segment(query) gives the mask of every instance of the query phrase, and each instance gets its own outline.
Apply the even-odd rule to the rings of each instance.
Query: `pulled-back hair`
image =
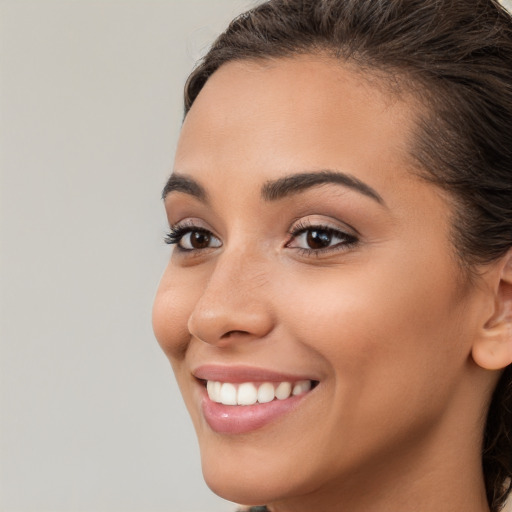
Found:
[[[422,177],[435,183],[450,193],[456,211],[453,226],[453,243],[468,279],[472,278],[478,266],[498,259],[512,247],[512,17],[494,0],[270,0],[237,17],[216,41],[189,77],[185,89],[185,116],[209,77],[224,63],[236,60],[281,58],[304,54],[323,54],[354,65],[364,73],[377,75],[389,83],[413,93],[423,107],[418,118],[411,153]],[[512,366],[503,371],[490,406],[483,442],[482,459],[487,495],[491,512],[500,511],[512,488]]]

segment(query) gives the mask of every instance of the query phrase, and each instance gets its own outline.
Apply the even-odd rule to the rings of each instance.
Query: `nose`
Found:
[[[256,261],[246,254],[240,253],[231,254],[225,253],[219,256],[214,267],[207,280],[205,287],[188,320],[188,328],[191,335],[205,342],[219,347],[223,347],[236,343],[264,338],[273,329],[274,321],[271,306],[270,280],[263,261]]]

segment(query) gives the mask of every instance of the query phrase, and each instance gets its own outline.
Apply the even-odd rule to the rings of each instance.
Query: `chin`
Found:
[[[251,506],[264,505],[273,501],[272,494],[265,492],[255,484],[256,485],[250,485],[237,479],[236,476],[231,478],[230,481],[226,480],[219,481],[218,477],[208,478],[205,474],[205,481],[209,488],[218,496],[228,501],[242,505]]]
[[[215,494],[226,500],[239,504],[254,506],[274,503],[288,496],[287,489],[275,483],[269,485],[269,479],[254,475],[250,475],[250,468],[248,464],[247,472],[232,474],[229,476],[211,475],[203,470],[203,474],[207,485]]]
[[[249,456],[237,455],[235,448],[230,455],[223,456],[222,451],[217,451],[210,453],[201,451],[202,469],[205,482],[214,493],[225,499],[236,503],[248,505],[261,505],[277,501],[296,491],[294,483],[290,478],[290,469],[282,467],[282,461],[263,460]]]

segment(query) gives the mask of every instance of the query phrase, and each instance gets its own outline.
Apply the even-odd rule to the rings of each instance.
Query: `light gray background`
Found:
[[[0,414],[0,512],[220,512],[233,510],[232,505],[214,496],[203,484],[194,434],[167,362],[153,337],[150,321],[151,302],[170,250],[162,242],[166,227],[159,195],[169,172],[182,115],[182,85],[194,62],[233,16],[257,2],[241,0],[0,0]]]
[[[234,506],[214,496],[203,484],[195,438],[167,361],[153,337],[150,318],[152,299],[170,250],[162,243],[166,226],[159,194],[170,170],[182,114],[182,86],[195,61],[228,20],[255,2],[236,0],[13,0],[0,2],[0,220],[1,360],[0,511],[5,512],[189,512],[232,511]]]

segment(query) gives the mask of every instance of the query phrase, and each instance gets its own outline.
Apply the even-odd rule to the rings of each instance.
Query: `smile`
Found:
[[[208,380],[206,386],[209,399],[214,402],[230,406],[248,406],[256,404],[263,404],[271,402],[275,400],[286,400],[292,396],[296,396],[307,392],[312,388],[313,384],[311,380],[303,380],[296,382],[285,381],[274,383],[270,382],[256,383],[251,382],[235,383]]]
[[[309,402],[309,394],[314,393],[320,382],[307,375],[284,373],[274,370],[243,366],[203,365],[191,371],[197,382],[198,397],[202,415],[211,430],[220,434],[234,435],[248,433],[273,424],[280,418],[287,416],[303,403]]]

